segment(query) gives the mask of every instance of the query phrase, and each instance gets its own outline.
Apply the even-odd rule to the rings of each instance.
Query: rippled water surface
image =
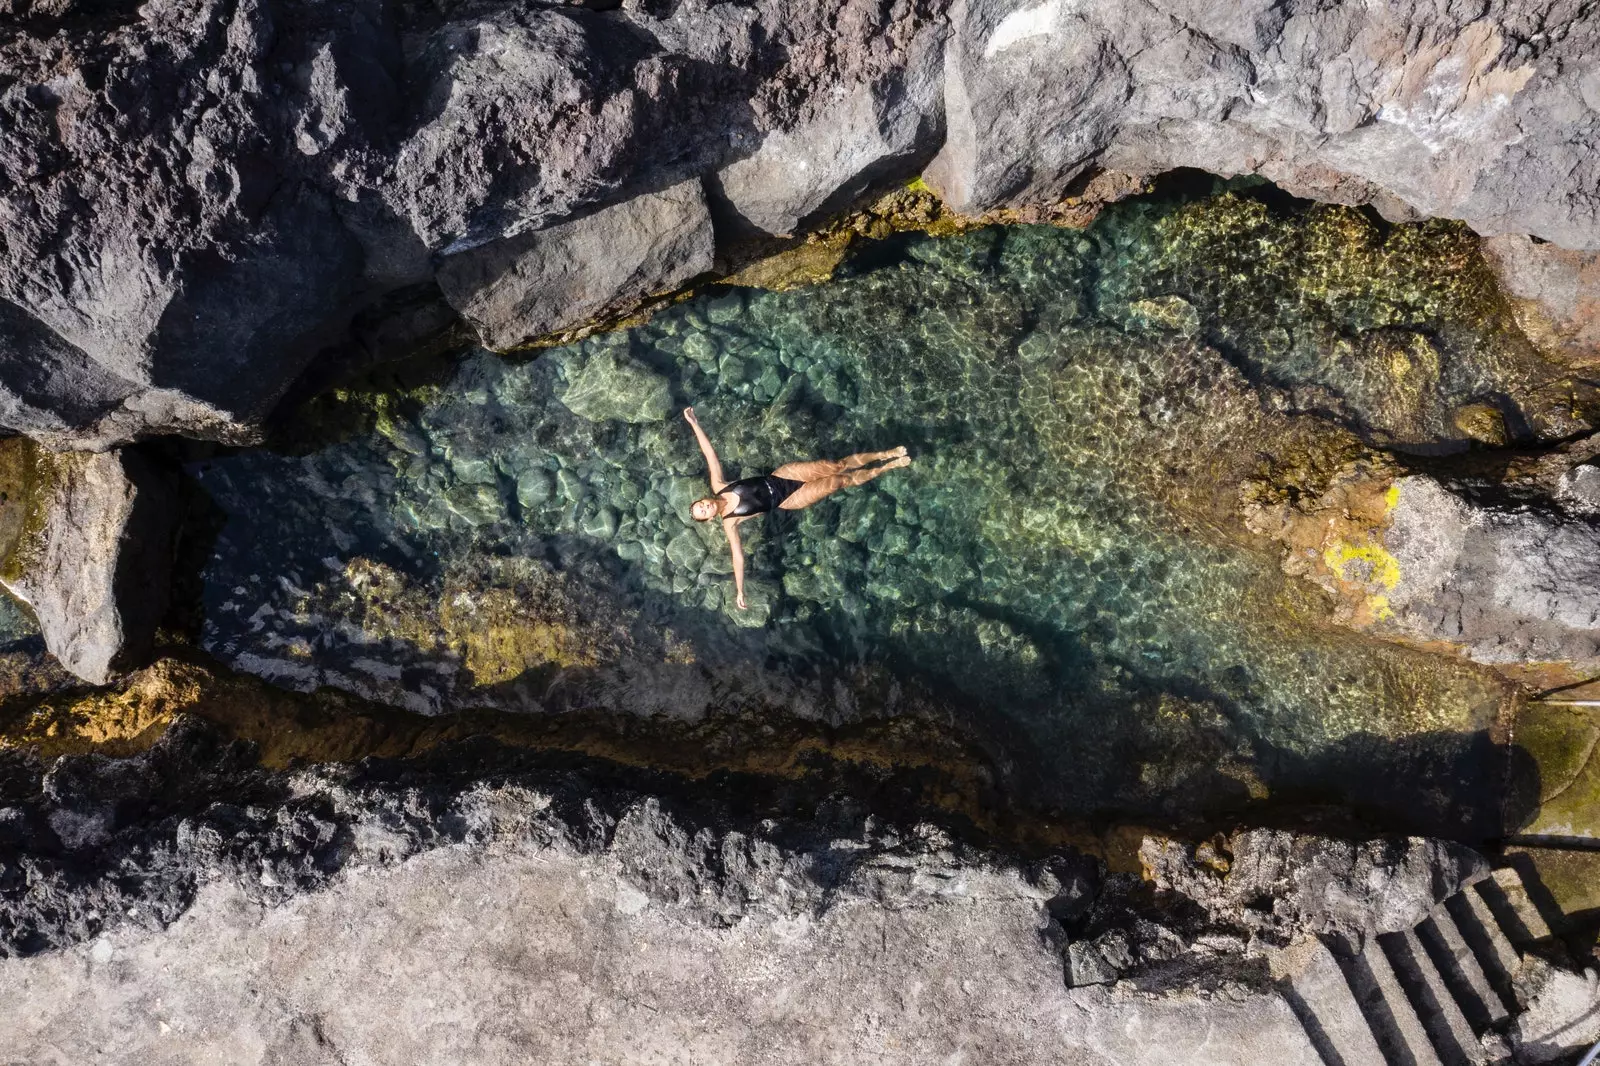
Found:
[[[226,659],[290,685],[346,687],[429,712],[485,704],[535,712],[594,707],[691,717],[732,710],[844,720],[889,713],[923,714],[979,738],[1029,797],[1067,810],[1167,810],[1299,790],[1351,799],[1350,766],[1360,764],[1379,791],[1483,773],[1476,739],[1498,710],[1502,688],[1471,665],[1358,637],[1324,624],[1320,594],[1281,575],[1276,548],[1245,533],[1237,509],[1240,481],[1282,464],[1328,465],[1364,441],[1423,452],[1463,448],[1490,409],[1510,435],[1571,432],[1582,398],[1509,328],[1467,234],[1447,226],[1386,229],[1353,210],[1272,206],[1247,194],[1122,205],[1085,232],[1029,226],[887,242],[858,255],[834,283],[798,292],[722,291],[684,302],[645,325],[520,360],[476,353],[444,384],[386,396],[353,395],[307,412],[310,429],[341,438],[308,451],[239,453],[195,469],[227,518],[205,573],[205,643]],[[721,529],[691,522],[687,504],[706,492],[704,468],[679,409],[693,403],[732,477],[764,473],[785,462],[908,445],[915,463],[804,511],[746,524],[751,610],[737,612]]]

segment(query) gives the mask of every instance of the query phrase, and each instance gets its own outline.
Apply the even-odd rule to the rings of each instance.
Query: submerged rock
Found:
[[[560,395],[561,403],[576,415],[594,422],[613,420],[632,423],[650,423],[666,418],[671,414],[671,393],[669,381],[623,352],[605,348],[583,362]]]
[[[35,612],[47,649],[71,672],[93,684],[104,684],[120,672],[142,665],[151,652],[156,628],[167,606],[177,514],[175,494],[165,471],[138,451],[50,454],[16,440],[6,443],[9,488],[3,518],[7,547],[0,582]]]

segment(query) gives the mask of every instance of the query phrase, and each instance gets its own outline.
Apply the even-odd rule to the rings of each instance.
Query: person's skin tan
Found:
[[[889,470],[909,465],[911,460],[902,446],[888,451],[859,453],[840,460],[813,460],[786,464],[772,471],[770,475],[803,483],[777,506],[784,510],[802,510],[843,488],[864,484]],[[708,521],[722,516],[738,506],[737,497],[724,491],[730,482],[724,475],[717,455],[707,435],[698,422],[693,407],[684,408],[683,416],[691,427],[706,461],[713,495],[696,501],[691,507],[691,516],[698,521]],[[737,607],[747,608],[744,592],[744,555],[737,527],[742,522],[757,515],[722,517],[722,524],[729,543],[734,573]]]

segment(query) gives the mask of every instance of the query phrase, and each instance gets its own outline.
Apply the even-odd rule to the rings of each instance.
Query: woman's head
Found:
[[[720,514],[722,502],[719,497],[714,496],[700,499],[691,504],[691,516],[698,521],[708,521]]]

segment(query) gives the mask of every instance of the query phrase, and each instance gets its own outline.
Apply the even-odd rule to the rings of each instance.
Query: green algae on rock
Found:
[[[1436,227],[1384,234],[1359,214],[1326,216],[1230,193],[1203,199],[1122,204],[1084,232],[1027,226],[868,245],[829,286],[779,293],[727,290],[681,303],[639,327],[555,349],[529,363],[478,353],[427,395],[385,405],[386,425],[299,456],[239,452],[195,471],[230,516],[207,570],[205,646],[232,664],[298,687],[333,685],[430,712],[480,705],[543,713],[596,706],[693,720],[712,713],[783,713],[838,722],[914,712],[952,723],[996,752],[1031,801],[1080,812],[1215,809],[1281,794],[1406,806],[1408,817],[1489,833],[1499,772],[1481,740],[1505,710],[1508,687],[1486,669],[1328,627],[1322,594],[1283,575],[1274,548],[1245,531],[1236,508],[1241,484],[1272,464],[1330,470],[1359,446],[1349,430],[1295,412],[1333,412],[1356,433],[1426,448],[1467,446],[1451,412],[1490,393],[1534,432],[1566,431],[1540,407],[1550,385],[1530,348],[1481,301],[1465,309],[1426,278],[1426,259],[1465,272],[1460,234]],[[751,611],[734,609],[721,530],[690,521],[686,505],[705,490],[701,459],[672,408],[695,403],[732,474],[760,473],[786,461],[908,444],[914,466],[748,533]],[[1394,371],[1398,353],[1427,380],[1396,416],[1361,390],[1360,358]],[[351,574],[382,567],[399,612],[378,611]],[[543,575],[532,585],[502,582],[504,559]]]

